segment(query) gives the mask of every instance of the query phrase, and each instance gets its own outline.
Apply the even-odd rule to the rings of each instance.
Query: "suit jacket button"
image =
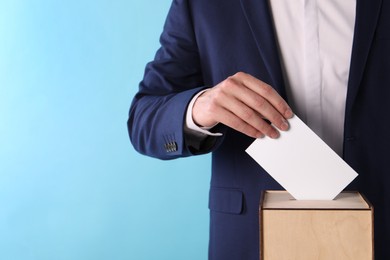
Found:
[[[176,142],[172,142],[172,152],[178,151],[177,150],[177,143]]]
[[[168,142],[170,143],[166,143],[164,146],[165,149],[168,153],[177,151],[177,143],[175,142]]]

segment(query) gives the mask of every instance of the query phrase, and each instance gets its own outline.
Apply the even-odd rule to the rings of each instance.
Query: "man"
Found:
[[[390,251],[386,248],[390,243],[390,172],[388,167],[390,142],[388,114],[390,110],[390,2],[386,0],[269,0],[174,0],[161,37],[161,46],[152,62],[147,65],[144,78],[131,106],[128,124],[130,138],[135,148],[141,153],[162,159],[170,159],[212,152],[212,173],[209,204],[210,212],[210,228],[209,259],[259,259],[258,206],[261,190],[282,188],[245,153],[245,149],[257,138],[266,135],[276,139],[281,131],[288,131],[288,119],[295,113],[300,117],[352,167],[360,174],[348,189],[356,189],[366,195],[375,208],[375,259],[390,259]]]

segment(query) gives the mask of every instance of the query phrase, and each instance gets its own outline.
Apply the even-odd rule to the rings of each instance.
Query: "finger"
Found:
[[[249,124],[233,113],[228,110],[225,110],[224,113],[219,114],[221,117],[219,121],[223,124],[231,128],[248,136],[255,138],[262,138],[266,135],[260,131]]]
[[[205,125],[202,123],[207,123],[209,119],[212,122],[218,122],[226,125],[232,128],[249,136],[256,138],[262,137],[265,135],[257,129],[248,124],[239,118],[233,113],[224,105],[232,103],[231,100],[235,98],[222,89],[218,88],[214,88],[214,90],[206,91],[203,95],[199,96],[193,108],[193,118],[196,123],[200,125]]]
[[[276,90],[269,85],[262,81],[248,74],[243,73],[238,75],[242,78],[242,82],[243,84],[259,95],[265,98],[283,117],[287,119],[292,117],[293,113],[291,109],[285,100],[278,94]]]
[[[240,101],[253,110],[264,119],[268,120],[274,125],[281,130],[285,131],[289,128],[287,120],[283,117],[275,107],[271,104],[266,99],[254,92],[250,89],[244,87],[241,91],[237,92],[237,97]],[[261,130],[268,135],[268,131],[266,132],[263,128]],[[264,123],[263,120],[260,122]]]
[[[228,111],[233,114],[237,117],[242,121],[249,125],[258,131],[272,138],[276,138],[279,136],[279,132],[271,125],[266,122],[259,113],[249,106],[239,100],[235,98],[229,98],[229,102],[225,102],[221,105]]]
[[[260,138],[264,137],[264,133],[260,131],[256,128],[249,124],[241,118],[234,113],[224,107],[220,106],[217,106],[219,107],[215,109],[216,120],[221,123],[235,130],[254,138]]]
[[[283,131],[288,130],[289,126],[287,121],[281,113],[266,99],[251,89],[238,83],[230,88],[232,96],[233,95],[244,104],[248,108],[243,111],[239,110],[242,104],[235,104],[235,110],[230,110],[235,113],[237,110],[237,115],[255,127],[259,129],[264,133],[269,136],[275,136],[275,132],[272,127],[270,127],[268,123],[266,128],[264,122],[264,121],[260,119],[260,115],[270,121],[274,125],[278,128]],[[252,120],[253,114],[256,112],[258,120],[257,120],[257,124],[252,124],[256,122]],[[253,111],[248,110],[250,107]]]

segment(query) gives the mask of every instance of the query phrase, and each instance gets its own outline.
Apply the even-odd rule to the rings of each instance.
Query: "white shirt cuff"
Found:
[[[195,124],[192,117],[192,112],[193,106],[196,100],[200,95],[206,91],[208,89],[201,91],[194,96],[188,106],[186,114],[185,126],[186,128],[195,132],[200,133],[205,135],[214,136],[222,136],[222,133],[213,133],[209,131],[207,130],[209,130],[215,126],[216,125],[209,127],[201,127]]]

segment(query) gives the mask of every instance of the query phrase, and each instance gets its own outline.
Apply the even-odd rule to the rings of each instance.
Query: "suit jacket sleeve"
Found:
[[[170,159],[209,152],[221,138],[209,137],[201,141],[194,136],[184,134],[183,128],[187,106],[193,96],[205,87],[203,81],[198,49],[192,25],[190,9],[186,0],[175,0],[172,4],[160,40],[161,46],[152,62],[148,63],[145,70],[144,78],[140,84],[138,92],[135,96],[130,108],[128,123],[128,128],[130,139],[136,150],[143,154],[162,159]]]

